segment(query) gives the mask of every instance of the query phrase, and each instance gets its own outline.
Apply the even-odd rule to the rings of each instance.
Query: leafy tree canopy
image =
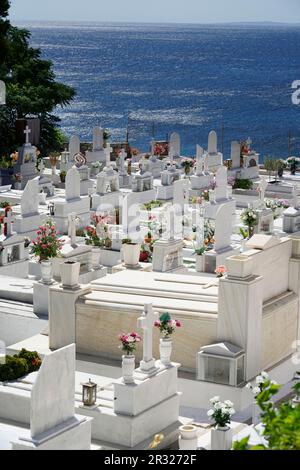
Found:
[[[0,0],[0,79],[6,83],[7,90],[6,97],[6,106],[0,106],[0,132],[1,136],[0,147],[0,154],[11,152],[21,143],[17,139],[15,128],[16,119],[27,118],[31,116],[38,116],[41,121],[41,149],[44,153],[61,148],[62,136],[58,128],[59,120],[52,112],[58,106],[65,106],[69,104],[75,95],[74,89],[56,81],[52,66],[52,62],[42,59],[40,49],[30,47],[30,32],[11,25],[7,18],[9,6],[9,0]]]

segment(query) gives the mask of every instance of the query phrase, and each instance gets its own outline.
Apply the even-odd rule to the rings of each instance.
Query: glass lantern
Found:
[[[86,406],[93,406],[96,404],[97,396],[97,384],[92,382],[90,378],[88,383],[82,384],[83,389],[82,390],[82,401],[85,407]]]

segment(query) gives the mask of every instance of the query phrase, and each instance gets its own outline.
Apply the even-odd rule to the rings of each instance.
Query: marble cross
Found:
[[[31,132],[31,131],[28,126],[27,124],[25,131],[24,129],[24,133],[26,136],[26,144],[27,144],[31,143],[29,141],[29,135]]]
[[[159,316],[158,313],[154,312],[152,304],[144,304],[144,312],[142,317],[138,318],[137,326],[143,330],[143,359],[140,364],[141,371],[147,373],[152,372],[155,368],[155,360],[153,357],[153,332],[154,322],[158,320]]]
[[[76,226],[78,222],[78,218],[76,214],[77,213],[72,213],[68,215],[68,235],[70,239],[71,245],[75,245],[76,243]]]
[[[4,234],[5,236],[9,236],[12,235],[12,222],[13,224],[12,211],[10,210],[8,210],[5,215],[4,222]]]
[[[263,203],[265,198],[265,193],[267,189],[268,185],[268,181],[267,183],[266,179],[262,179],[259,185],[260,196],[260,200],[262,204]]]
[[[111,143],[108,143],[105,149],[106,163],[106,167],[109,167],[111,163],[111,158],[112,148],[110,144]]]

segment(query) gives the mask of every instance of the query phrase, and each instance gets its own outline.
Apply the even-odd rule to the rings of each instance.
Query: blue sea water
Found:
[[[300,78],[300,27],[279,25],[176,25],[84,23],[78,24],[49,23],[45,24],[26,24],[32,33],[32,45],[40,47],[44,58],[52,59],[58,80],[73,86],[77,89],[76,99],[66,108],[57,110],[57,114],[61,117],[63,130],[69,135],[76,133],[85,141],[90,141],[92,127],[99,124],[112,130],[112,140],[124,139],[128,125],[130,143],[142,150],[147,150],[154,129],[156,139],[164,139],[169,132],[177,131],[181,134],[183,154],[194,155],[197,142],[207,148],[207,134],[212,129],[218,130],[220,137],[218,148],[222,148],[221,129],[224,124],[224,145],[225,157],[229,158],[230,140],[239,140],[251,136],[254,148],[263,155],[286,157],[288,153],[288,133],[291,132],[292,154],[300,154],[300,107],[292,104],[292,82]]]

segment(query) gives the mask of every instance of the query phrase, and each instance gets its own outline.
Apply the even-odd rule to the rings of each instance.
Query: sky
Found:
[[[300,0],[108,0],[11,0],[10,19],[17,21],[68,21],[149,22],[200,23],[245,22],[277,22],[300,23]]]

